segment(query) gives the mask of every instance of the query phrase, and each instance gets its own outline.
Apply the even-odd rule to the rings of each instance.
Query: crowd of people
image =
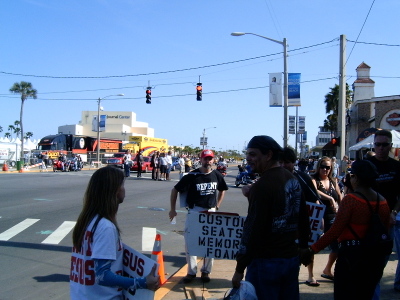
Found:
[[[391,132],[382,129],[375,134],[374,155],[370,153],[362,159],[350,161],[346,155],[339,163],[334,157],[324,157],[306,164],[302,160],[298,161],[292,148],[283,148],[270,136],[254,136],[247,145],[246,163],[259,177],[252,184],[243,186],[242,191],[248,208],[232,278],[232,286],[239,289],[244,279],[254,286],[258,299],[300,299],[299,282],[299,272],[301,263],[308,268],[307,285],[314,287],[321,286],[314,274],[313,258],[315,254],[329,246],[330,254],[320,277],[334,281],[334,299],[379,299],[381,278],[394,244],[398,256],[400,252],[400,211],[400,162],[388,156],[392,147]],[[84,207],[74,230],[74,250],[72,256],[94,262],[96,279],[94,286],[86,287],[75,281],[71,281],[71,292],[78,300],[80,293],[94,292],[94,288],[117,295],[119,288],[135,290],[139,288],[158,289],[160,279],[153,273],[138,279],[124,279],[115,272],[120,267],[119,248],[120,239],[116,216],[117,211],[124,198],[123,173],[112,167],[104,167],[95,172],[86,191]],[[218,160],[211,149],[201,151],[198,167],[194,169],[189,158],[179,157],[180,172],[186,172],[171,190],[169,220],[176,218],[178,194],[185,195],[188,214],[203,211],[216,212],[220,207],[228,189],[224,178],[213,166]],[[325,206],[322,225],[320,229],[323,233],[318,240],[309,245],[310,231],[309,213],[306,201]],[[187,217],[184,232],[187,268],[183,283],[188,285],[197,275],[197,257],[188,253],[188,221]],[[171,154],[154,153],[152,161],[153,166],[153,179],[169,179],[165,167],[170,163],[166,157]],[[208,283],[211,279],[213,259],[206,257],[200,270],[202,283]],[[394,289],[400,292],[400,266],[398,266],[394,280]],[[385,243],[377,239],[373,232],[380,223],[380,239],[385,239]],[[82,249],[93,248],[91,255],[81,257]],[[84,236],[89,231],[92,240],[88,241]],[[105,244],[109,244],[106,251],[102,250]],[[105,178],[105,172],[113,175]]]

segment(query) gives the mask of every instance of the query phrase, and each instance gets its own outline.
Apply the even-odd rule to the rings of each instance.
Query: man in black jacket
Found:
[[[312,182],[311,177],[307,174],[301,171],[296,171],[294,168],[296,160],[296,155],[292,148],[287,147],[283,149],[283,154],[281,158],[281,166],[289,171],[297,178],[299,182],[306,201],[319,204],[319,197],[314,185]],[[316,287],[320,285],[318,281],[314,278],[313,269],[313,261],[307,266],[308,270],[308,279],[306,282],[307,285],[314,287]]]
[[[237,256],[237,264],[232,280],[233,287],[239,288],[247,267],[246,279],[255,287],[258,299],[299,299],[299,285],[298,280],[300,260],[299,255],[299,248],[307,248],[310,231],[309,226],[309,219],[305,202],[299,182],[292,173],[285,169],[280,167],[279,158],[283,150],[275,140],[268,136],[255,136],[250,141],[247,148],[246,158],[253,171],[260,174],[259,180],[252,184],[248,194],[249,206],[248,215],[244,224],[243,233]]]

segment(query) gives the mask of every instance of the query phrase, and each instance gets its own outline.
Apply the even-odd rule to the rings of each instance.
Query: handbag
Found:
[[[375,211],[373,209],[367,198],[363,194],[359,192],[355,192],[362,196],[366,201],[368,205],[369,209],[371,213],[371,218],[369,223],[369,227],[366,236],[361,240],[356,233],[349,224],[348,226],[353,235],[359,240],[359,244],[365,251],[376,254],[380,254],[386,256],[391,254],[393,247],[393,240],[390,236],[388,230],[382,222],[379,215],[379,195],[377,192],[377,203]]]
[[[240,288],[233,288],[228,291],[228,295],[224,296],[223,300],[258,300],[257,295],[254,287],[250,282],[246,281],[241,281],[240,286]]]

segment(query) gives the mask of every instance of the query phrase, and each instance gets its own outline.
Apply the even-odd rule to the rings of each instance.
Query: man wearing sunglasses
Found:
[[[392,135],[390,131],[386,130],[380,130],[375,133],[374,142],[375,156],[368,158],[377,168],[379,175],[378,179],[376,181],[377,184],[376,191],[385,197],[391,210],[391,223],[396,224],[394,228],[392,227],[391,233],[395,236],[396,251],[398,254],[398,258],[400,261],[400,213],[397,217],[398,212],[400,209],[400,162],[394,159],[389,157],[389,153],[392,147]],[[396,291],[400,292],[400,265],[398,264],[395,277],[394,288]],[[380,289],[378,285],[373,299],[378,299],[379,291]]]

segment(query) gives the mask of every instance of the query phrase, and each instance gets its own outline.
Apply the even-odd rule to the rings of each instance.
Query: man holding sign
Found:
[[[224,198],[225,192],[228,188],[224,179],[220,172],[210,169],[214,163],[214,155],[213,151],[207,149],[202,151],[200,157],[201,167],[196,169],[184,176],[172,189],[170,198],[171,208],[169,215],[170,221],[177,215],[176,208],[176,204],[178,193],[186,193],[186,203],[189,213],[197,213],[201,211],[216,211],[220,206]],[[183,279],[183,283],[189,283],[196,277],[197,269],[197,257],[193,256],[188,253],[187,242],[188,227],[189,223],[187,217],[185,227],[185,241],[186,259],[188,266],[188,270],[187,274]],[[209,275],[212,269],[213,259],[209,258],[204,258],[204,263],[201,272],[201,279],[204,283],[210,281]]]

